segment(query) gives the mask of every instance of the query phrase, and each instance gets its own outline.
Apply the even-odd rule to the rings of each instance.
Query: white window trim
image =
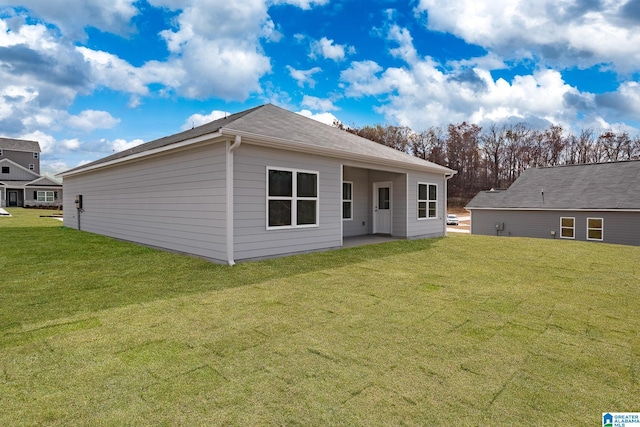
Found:
[[[353,219],[353,181],[342,181],[343,185],[344,186],[344,184],[349,184],[351,187],[351,199],[345,199],[344,195],[344,191],[343,190],[342,193],[342,210],[341,214],[343,222],[344,221],[352,221]],[[350,202],[350,216],[349,218],[345,218],[343,217],[344,209],[344,203],[346,202]]]
[[[267,230],[299,229],[300,228],[315,228],[319,227],[320,198],[320,180],[319,171],[267,166],[266,169],[266,177],[265,186],[266,198],[265,221]],[[292,197],[282,196],[269,196],[269,170],[280,171],[292,172]],[[283,226],[269,226],[269,200],[291,200],[291,225]],[[316,215],[315,224],[309,224],[297,225],[297,200],[316,200]],[[297,197],[297,173],[302,173],[315,174],[317,178],[316,181],[316,197]]]
[[[438,218],[438,184],[434,183],[426,182],[417,182],[416,191],[417,189],[416,198],[416,215],[418,221],[429,220],[434,220]],[[429,185],[432,185],[436,187],[436,200],[429,200]],[[426,202],[426,217],[420,218],[419,207],[420,202]],[[420,185],[427,185],[427,199],[420,199]],[[429,217],[429,202],[435,202],[436,206],[435,212],[435,216]]]
[[[576,222],[575,217],[560,217],[560,238],[565,239],[575,239],[576,232]],[[562,222],[563,224],[563,219],[572,219],[573,221],[573,227],[563,227]],[[571,237],[565,237],[562,232],[564,228],[568,229],[572,229],[573,231],[573,236]]]
[[[596,241],[603,241],[604,237],[604,219],[600,217],[601,218],[595,217],[587,217],[586,226],[586,238],[587,240]],[[590,238],[589,235],[589,231],[591,230],[599,230],[601,234],[601,238],[600,239]],[[589,225],[589,220],[593,220],[600,220],[601,222],[601,227],[599,228],[590,228]]]
[[[35,169],[35,164],[31,164],[30,162],[29,166],[29,170],[32,171],[36,170]]]
[[[4,150],[0,149],[0,157],[3,156],[3,151]]]
[[[36,159],[40,158],[39,157],[39,153],[38,152],[34,152],[33,154],[33,158]]]
[[[38,202],[46,202],[44,203],[50,202],[54,202],[55,200],[55,192],[53,191],[37,191],[37,195],[36,200]],[[51,200],[47,200],[50,192],[50,196]],[[41,193],[42,195],[44,200],[41,200]]]

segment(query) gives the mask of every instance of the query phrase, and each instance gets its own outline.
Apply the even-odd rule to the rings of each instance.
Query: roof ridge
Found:
[[[626,160],[622,160],[608,161],[598,162],[584,163],[568,164],[548,166],[544,166],[532,168],[530,169],[547,169],[567,167],[578,166],[585,166],[602,165],[611,164],[624,163],[639,162],[640,159],[628,159]]]

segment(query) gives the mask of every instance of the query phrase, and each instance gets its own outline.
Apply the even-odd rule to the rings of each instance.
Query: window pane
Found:
[[[292,172],[288,171],[269,170],[269,196],[279,196],[292,197]]]
[[[269,200],[269,226],[287,226],[291,225],[291,200]]]
[[[574,236],[574,232],[572,228],[562,228],[561,231],[561,235],[562,237],[573,238]]]
[[[588,232],[588,238],[591,239],[598,240],[602,240],[602,230],[598,229],[590,229]]]
[[[574,225],[574,219],[572,218],[562,218],[562,227],[573,227]]]
[[[345,183],[347,182],[343,183],[343,200],[352,200],[352,184],[350,183]]]
[[[316,224],[316,200],[297,200],[297,225]]]
[[[429,215],[428,213],[429,218],[437,217],[436,216],[436,202],[429,202]]]
[[[382,187],[377,190],[379,191],[378,198],[379,209],[386,210],[390,209],[389,193],[390,189],[387,187]]]
[[[421,200],[427,200],[427,185],[423,184],[419,184],[418,189],[418,199]]]
[[[426,218],[427,216],[427,202],[418,202],[418,218]]]
[[[601,229],[602,227],[602,219],[591,218],[589,219],[588,220],[588,228],[596,228]]]
[[[435,201],[436,199],[437,201],[437,189],[436,185],[429,185],[429,200]]]
[[[352,206],[351,202],[347,201],[343,202],[343,219],[351,219],[352,217],[352,212],[351,208]]]
[[[317,197],[317,176],[316,174],[297,172],[297,197]]]

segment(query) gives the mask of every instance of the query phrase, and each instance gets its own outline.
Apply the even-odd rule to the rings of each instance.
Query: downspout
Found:
[[[236,134],[234,143],[227,142],[226,165],[226,242],[227,262],[229,266],[235,265],[234,256],[234,150],[241,145],[241,136],[237,135]]]
[[[448,205],[448,180],[452,178],[454,175],[454,173],[447,173],[449,174],[445,174],[444,189],[444,198],[445,204],[444,202],[445,207],[444,214],[444,235],[446,236],[447,221]]]

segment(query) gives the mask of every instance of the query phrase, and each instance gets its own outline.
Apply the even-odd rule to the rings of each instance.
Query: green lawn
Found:
[[[231,268],[64,228],[56,219],[38,217],[43,211],[8,209],[14,217],[0,219],[0,426],[38,425],[91,426],[156,425],[600,425],[602,411],[640,412],[640,248],[567,241],[456,235],[440,239],[405,241],[237,265]]]

